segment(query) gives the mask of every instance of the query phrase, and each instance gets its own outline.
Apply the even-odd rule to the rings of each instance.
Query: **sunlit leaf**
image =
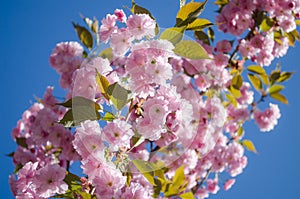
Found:
[[[184,172],[184,167],[183,165],[177,169],[174,176],[173,181],[173,186],[178,186],[178,187],[182,185],[184,182],[186,178]]]
[[[174,26],[178,27],[185,26],[191,23],[195,20],[197,19],[197,18],[201,13],[202,12],[207,1],[208,0],[204,0],[206,1],[202,3],[198,2],[190,2],[182,7],[180,9],[177,14],[176,19],[176,25]]]
[[[276,100],[285,104],[288,104],[288,99],[287,101],[286,97],[279,93],[274,93],[269,96]]]
[[[184,31],[185,29],[185,27],[171,27],[173,28],[169,28],[163,31],[160,36],[160,39],[164,39],[169,41],[175,45],[182,40]]]
[[[116,118],[112,113],[108,112],[107,111],[103,117],[101,117],[101,120],[108,121],[112,121]]]
[[[173,51],[178,55],[186,58],[193,59],[210,59],[207,53],[203,47],[199,44],[194,41],[189,40],[185,40],[180,42],[175,46],[175,47]]]
[[[256,149],[252,141],[248,140],[243,140],[242,143],[243,146],[248,150],[252,152],[257,153]]]
[[[73,21],[73,25],[81,42],[89,49],[92,49],[93,45],[93,38],[91,33],[84,27],[74,23]]]
[[[107,90],[107,94],[110,96],[110,99],[113,103],[116,109],[120,110],[127,104],[128,100],[128,90],[127,90],[121,86],[117,83],[115,83],[113,84],[108,86]]]
[[[274,24],[274,20],[271,18],[267,16],[263,19],[263,20],[261,24],[260,25],[260,30],[264,31],[262,32],[266,32],[268,31],[272,28]]]
[[[272,71],[269,80],[270,78],[271,85],[275,83],[275,81],[276,83],[279,78],[280,78],[281,74],[280,70],[276,70]]]
[[[244,134],[244,130],[242,126],[240,126],[237,132],[238,136],[240,137]]]
[[[85,97],[76,96],[65,102],[60,104],[61,105],[70,108],[65,114],[63,118],[58,122],[66,127],[72,127],[78,125],[82,122],[88,120],[100,120],[100,115],[98,111],[102,108],[97,103],[91,100],[84,98]]]
[[[285,87],[282,85],[275,84],[271,86],[268,91],[269,94],[274,94],[279,92]]]
[[[210,41],[208,36],[205,32],[201,31],[195,31],[194,34],[195,38],[201,41],[205,44],[210,45]]]
[[[195,19],[192,23],[188,24],[188,25],[186,29],[189,30],[201,30],[210,26],[214,24],[213,23],[207,19],[202,18],[199,18]]]
[[[155,185],[154,178],[154,174],[153,169],[150,164],[149,162],[141,160],[136,160],[138,159],[132,161],[132,162],[135,166],[144,176],[152,185]]]
[[[105,49],[99,53],[99,56],[105,59],[106,58],[111,61],[113,57],[112,48],[110,48],[110,47]]]
[[[241,75],[238,74],[236,75],[232,78],[232,83],[231,81],[232,86],[236,89],[240,89],[241,88],[243,84],[243,80]]]
[[[213,43],[215,36],[215,35],[213,30],[210,26],[208,29],[208,36],[211,40]]]
[[[233,96],[236,98],[240,98],[241,96],[241,91],[240,90],[235,88],[234,86],[230,86],[228,89],[229,91],[232,95]]]
[[[101,75],[96,69],[96,81],[101,92],[104,97],[108,100],[110,99],[108,94],[107,91],[108,93],[108,88],[110,84],[110,83],[105,76]]]
[[[255,75],[252,74],[248,74],[248,78],[253,86],[256,90],[261,91],[262,87],[262,83],[260,79]]]
[[[195,199],[195,198],[192,192],[187,192],[182,194],[181,193],[180,198],[183,199]]]
[[[275,81],[278,82],[283,82],[289,80],[293,74],[292,72],[283,72],[279,75],[281,76]]]
[[[234,107],[238,107],[236,106],[238,105],[235,97],[231,94],[226,94],[226,96],[227,100],[231,103],[228,104],[232,104]]]
[[[263,67],[262,67],[258,65],[250,65],[252,66],[248,66],[247,70],[254,73],[261,75],[262,74],[266,74],[266,73]]]
[[[131,172],[126,172],[126,178],[127,176],[126,181],[126,186],[129,187],[131,182],[131,180],[133,176]]]
[[[144,142],[145,138],[143,136],[137,137],[138,136],[133,136],[132,139],[132,147],[130,148],[134,148],[138,146],[142,143]]]
[[[57,104],[65,107],[68,108],[72,108],[78,106],[89,106],[93,108],[98,111],[99,110],[101,109],[100,105],[89,99],[79,96],[76,96],[70,99],[65,102],[61,103],[59,103]]]

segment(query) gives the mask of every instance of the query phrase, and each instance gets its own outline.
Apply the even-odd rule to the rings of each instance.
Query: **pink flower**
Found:
[[[81,156],[82,158],[86,159],[90,155],[96,158],[101,159],[103,155],[104,144],[101,135],[101,130],[99,125],[97,121],[86,121],[80,125],[82,126],[76,129],[75,138],[73,141],[73,145],[74,147]]]
[[[104,127],[103,131],[104,137],[105,135],[106,140],[111,146],[110,145],[111,148],[124,146],[129,147],[131,138],[134,134],[131,128],[132,128],[131,125],[130,125],[124,121],[120,120],[114,120],[113,122],[109,123]]]
[[[207,179],[207,190],[212,193],[215,194],[219,191],[220,187],[218,186],[218,182],[217,180]]]
[[[114,12],[114,14],[117,18],[118,21],[125,23],[127,18],[123,10],[121,9],[116,9]]]
[[[243,82],[243,84],[241,88],[240,87],[241,97],[236,100],[242,105],[246,104],[250,104],[252,103],[254,98],[253,97],[254,93],[255,92],[251,91],[251,87],[249,83],[247,82]]]
[[[27,162],[18,173],[18,179],[16,183],[16,187],[18,192],[20,193],[24,193],[28,191],[29,190],[33,190],[34,188],[32,185],[34,179],[34,175],[35,177],[38,166],[38,162],[33,163],[31,162]]]
[[[228,179],[224,184],[224,188],[223,186],[224,190],[228,191],[226,190],[228,190],[232,187],[236,180],[234,179]]]
[[[258,109],[254,110],[253,114],[256,123],[259,127],[262,132],[264,132],[271,131],[278,122],[278,120],[280,117],[281,116],[280,111],[278,107],[278,105],[270,103],[269,106],[271,107],[262,112]]]
[[[82,62],[83,54],[83,47],[77,42],[62,42],[58,44],[57,44],[55,48],[50,56],[50,65],[54,68],[55,68],[58,73],[62,75],[60,81],[60,83],[61,87],[66,89],[70,87],[73,73],[77,68],[79,68]]]
[[[48,198],[56,194],[61,194],[65,193],[68,189],[68,185],[63,181],[65,177],[66,173],[65,169],[55,164],[56,165],[48,165],[38,170],[36,175],[34,179],[34,184],[36,187],[37,194],[42,197],[47,198]]]
[[[149,139],[152,140],[156,140],[160,138],[160,134],[166,131],[164,128],[165,120],[166,122],[167,110],[168,110],[167,105],[167,101],[159,99],[153,98],[155,99],[150,99],[145,102],[143,106],[144,110],[143,118],[139,118],[137,126],[138,132],[144,136],[144,137]]]
[[[230,52],[232,47],[230,42],[227,40],[220,40],[222,41],[218,41],[216,45],[215,51],[218,52],[222,53],[226,53]]]
[[[106,43],[109,39],[112,33],[116,31],[117,29],[116,23],[117,17],[118,16],[107,14],[105,19],[102,19],[102,24],[99,31],[100,39],[101,41]]]
[[[95,185],[96,189],[95,194],[96,192],[97,198],[106,199],[110,199],[116,196],[117,192],[124,186],[126,181],[126,177],[122,175],[120,171],[110,167],[103,167],[99,176],[96,176],[92,181],[93,185]]]
[[[120,198],[127,198],[146,199],[150,199],[152,198],[150,194],[149,190],[148,190],[140,184],[138,183],[132,183],[131,182],[130,187],[126,187],[125,191],[124,193],[120,193]]]
[[[125,54],[129,49],[131,47],[131,43],[134,39],[131,34],[127,29],[121,29],[117,32],[112,34],[111,37],[110,45],[113,50],[114,55],[119,56],[125,55]]]
[[[156,24],[154,20],[150,18],[150,16],[146,14],[136,14],[129,16],[129,17],[126,24],[129,30],[134,37],[139,40],[146,36],[152,37],[155,36],[155,30]]]

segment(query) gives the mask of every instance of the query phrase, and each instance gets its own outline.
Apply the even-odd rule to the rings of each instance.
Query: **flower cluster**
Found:
[[[260,112],[258,106],[267,95],[279,99],[283,99],[279,93],[284,87],[275,84],[286,80],[290,77],[289,73],[278,70],[268,77],[262,66],[270,65],[274,57],[282,57],[287,51],[290,41],[284,34],[278,37],[274,35],[280,28],[287,33],[295,30],[295,17],[299,17],[300,4],[296,1],[288,0],[278,1],[274,0],[256,1],[233,0],[221,6],[220,13],[217,17],[218,29],[240,36],[248,29],[249,33],[234,46],[234,41],[220,40],[214,46],[199,40],[193,43],[193,48],[197,48],[206,55],[200,59],[189,56],[190,50],[181,52],[173,37],[162,39],[157,36],[157,24],[153,17],[144,9],[127,17],[123,10],[118,9],[112,14],[106,14],[95,36],[103,43],[109,45],[104,54],[93,50],[86,58],[83,46],[76,42],[66,42],[57,44],[50,57],[50,64],[61,76],[60,83],[62,88],[67,89],[66,102],[59,102],[52,95],[53,87],[48,87],[44,97],[26,111],[13,130],[12,135],[19,147],[12,155],[16,170],[16,175],[10,175],[10,186],[16,198],[48,198],[53,196],[82,198],[86,196],[108,199],[135,198],[164,198],[183,197],[191,194],[200,199],[219,192],[221,186],[225,190],[230,189],[235,182],[235,177],[242,173],[247,164],[245,148],[255,152],[255,148],[252,142],[244,139],[245,135],[243,124],[253,118],[261,131],[269,131],[273,129],[281,115],[277,105],[270,103],[270,108]],[[246,58],[260,65],[247,70],[256,74],[249,74],[251,84],[243,80],[242,73]],[[70,172],[70,164],[79,160],[83,174],[75,175]],[[260,100],[255,102],[252,86],[262,94]],[[263,20],[271,20],[271,25],[267,30],[261,26]],[[242,56],[241,60],[237,59],[236,52]],[[259,23],[257,15],[263,18]],[[266,89],[261,85],[264,81]]]

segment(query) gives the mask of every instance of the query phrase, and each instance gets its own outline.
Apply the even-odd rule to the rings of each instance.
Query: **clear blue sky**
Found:
[[[8,184],[8,176],[14,169],[11,160],[4,155],[14,151],[16,146],[11,139],[10,132],[25,109],[27,109],[34,100],[34,95],[42,96],[47,85],[52,85],[57,88],[54,92],[56,96],[63,96],[64,91],[58,88],[58,81],[59,77],[49,65],[48,58],[56,43],[63,41],[76,40],[77,38],[70,21],[83,23],[78,13],[81,13],[91,18],[95,15],[99,20],[107,13],[113,12],[115,8],[120,8],[124,5],[130,6],[131,0],[46,0],[12,0],[1,2],[0,11],[1,15],[0,20],[0,65],[1,69],[0,78],[1,93],[0,130],[2,136],[0,147],[0,182],[1,186],[0,193],[0,198],[6,199],[13,198],[10,192]],[[259,154],[247,153],[249,162],[243,174],[237,177],[237,181],[233,188],[227,192],[221,191],[218,195],[210,198],[235,199],[281,199],[285,198],[292,199],[298,199],[300,194],[299,184],[300,174],[299,170],[300,160],[299,150],[300,146],[299,116],[300,108],[300,97],[299,93],[300,75],[299,72],[286,84],[287,89],[284,93],[288,98],[290,103],[288,106],[280,105],[282,116],[276,129],[269,133],[260,133],[255,126],[246,129],[247,138],[254,141]],[[136,0],[137,3],[148,8],[157,19],[161,27],[166,27],[174,25],[179,0]],[[300,46],[291,48],[285,58],[280,60],[281,65],[288,71],[299,71],[299,66]],[[211,16],[215,8],[208,6],[203,16]]]

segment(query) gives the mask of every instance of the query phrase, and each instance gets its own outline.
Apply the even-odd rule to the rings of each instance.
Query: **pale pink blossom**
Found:
[[[36,186],[36,190],[40,197],[48,198],[55,195],[56,194],[61,194],[65,193],[68,189],[68,185],[63,181],[65,177],[66,173],[65,169],[55,164],[56,165],[48,165],[38,170],[36,175],[34,179],[34,185]]]
[[[118,21],[125,23],[127,18],[126,15],[122,9],[116,9],[114,12],[114,14],[117,18]]]
[[[223,188],[225,189],[223,190],[227,190],[226,191],[230,189],[232,187],[236,180],[234,179],[228,179],[224,184]]]
[[[126,24],[129,30],[134,37],[135,38],[139,40],[146,36],[152,37],[155,36],[155,30],[156,24],[154,20],[147,14],[135,14],[130,16],[129,16],[127,21]]]
[[[117,29],[116,23],[117,17],[118,16],[114,15],[107,14],[105,19],[102,19],[100,28],[99,32],[100,38],[101,41],[106,43],[109,39],[112,33],[116,31]]]
[[[271,131],[278,122],[278,120],[281,116],[280,111],[278,107],[278,105],[270,103],[269,106],[271,107],[263,111],[258,110],[260,109],[255,109],[253,113],[255,122],[259,127],[262,132],[264,132]]]

